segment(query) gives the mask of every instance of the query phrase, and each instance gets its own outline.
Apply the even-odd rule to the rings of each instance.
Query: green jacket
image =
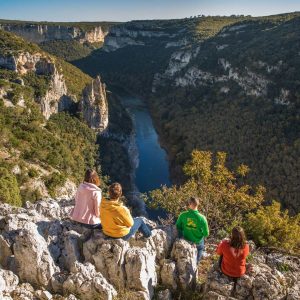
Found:
[[[199,244],[203,238],[207,237],[209,234],[209,230],[207,221],[204,215],[200,214],[198,210],[194,210],[190,209],[186,211],[182,213],[181,213],[176,223],[176,226],[179,232],[186,240]]]

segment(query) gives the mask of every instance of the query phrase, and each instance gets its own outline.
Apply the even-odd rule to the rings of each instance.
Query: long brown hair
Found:
[[[236,228],[235,226],[232,230],[230,241],[230,246],[237,249],[242,249],[245,247],[246,243],[246,236],[244,231],[242,227],[238,226]]]
[[[85,182],[95,184],[97,186],[99,186],[101,183],[100,179],[96,171],[91,169],[88,169],[85,173],[84,180]]]

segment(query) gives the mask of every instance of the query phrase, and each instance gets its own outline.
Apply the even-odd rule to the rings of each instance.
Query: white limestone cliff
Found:
[[[100,76],[97,76],[92,82],[92,83],[85,88],[83,92],[83,96],[80,105],[83,116],[90,128],[94,129],[101,133],[107,129],[108,123],[108,104],[106,92],[106,86],[101,81]]]
[[[77,26],[76,25],[72,26],[64,25],[46,24],[24,23],[15,24],[11,23],[8,24],[4,22],[0,24],[0,29],[14,33],[22,37],[31,42],[40,43],[55,40],[77,40],[81,43],[90,42],[88,43],[103,42],[105,37],[108,33],[108,31],[103,29],[101,26],[95,25],[94,28],[84,30]]]

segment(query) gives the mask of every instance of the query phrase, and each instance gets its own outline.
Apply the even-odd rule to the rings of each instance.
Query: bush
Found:
[[[280,203],[274,201],[270,206],[261,207],[255,212],[249,213],[246,218],[245,225],[249,238],[250,237],[254,240],[257,245],[264,246],[282,248],[290,251],[299,252],[300,250],[300,214],[293,217],[288,216],[288,211],[282,211]]]
[[[16,177],[7,169],[2,167],[0,167],[0,201],[16,206],[21,206],[22,204],[21,198],[20,196],[20,192],[17,181]]]
[[[218,152],[213,160],[212,152],[193,150],[190,161],[185,164],[183,170],[188,179],[184,184],[179,187],[173,186],[169,188],[165,187],[151,192],[149,202],[150,206],[156,208],[160,207],[177,216],[186,208],[187,201],[192,195],[200,198],[200,211],[207,216],[211,229],[215,233],[224,228],[229,231],[235,225],[242,222],[244,214],[245,214],[258,207],[263,202],[264,189],[261,185],[254,189],[248,185],[238,184],[237,177],[240,182],[242,178],[248,171],[247,167],[243,165],[238,167],[236,172],[231,171],[225,166],[226,160],[226,154],[222,152]]]
[[[66,177],[63,175],[57,172],[55,172],[46,177],[45,178],[45,184],[48,189],[49,194],[53,197],[55,197],[56,188],[60,187],[64,185],[66,181]]]

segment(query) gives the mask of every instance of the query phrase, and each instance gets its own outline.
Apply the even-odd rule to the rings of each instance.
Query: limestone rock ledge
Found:
[[[109,239],[97,230],[91,236],[91,231],[69,220],[68,215],[73,206],[73,200],[50,200],[38,202],[34,204],[28,203],[26,208],[18,208],[0,203],[0,299],[57,299],[61,300],[92,299],[112,299],[126,289],[132,294],[131,299],[152,299],[158,285],[166,288],[157,294],[158,299],[170,299],[181,290],[197,290],[204,295],[205,299],[300,299],[299,270],[300,262],[298,258],[286,256],[276,253],[254,255],[254,272],[239,279],[234,291],[234,283],[213,267],[209,271],[205,285],[197,282],[198,270],[195,262],[196,248],[188,242],[177,238],[175,226],[158,226],[154,229],[152,238],[146,239],[138,234],[128,242],[121,239]],[[280,271],[284,265],[285,272]]]

